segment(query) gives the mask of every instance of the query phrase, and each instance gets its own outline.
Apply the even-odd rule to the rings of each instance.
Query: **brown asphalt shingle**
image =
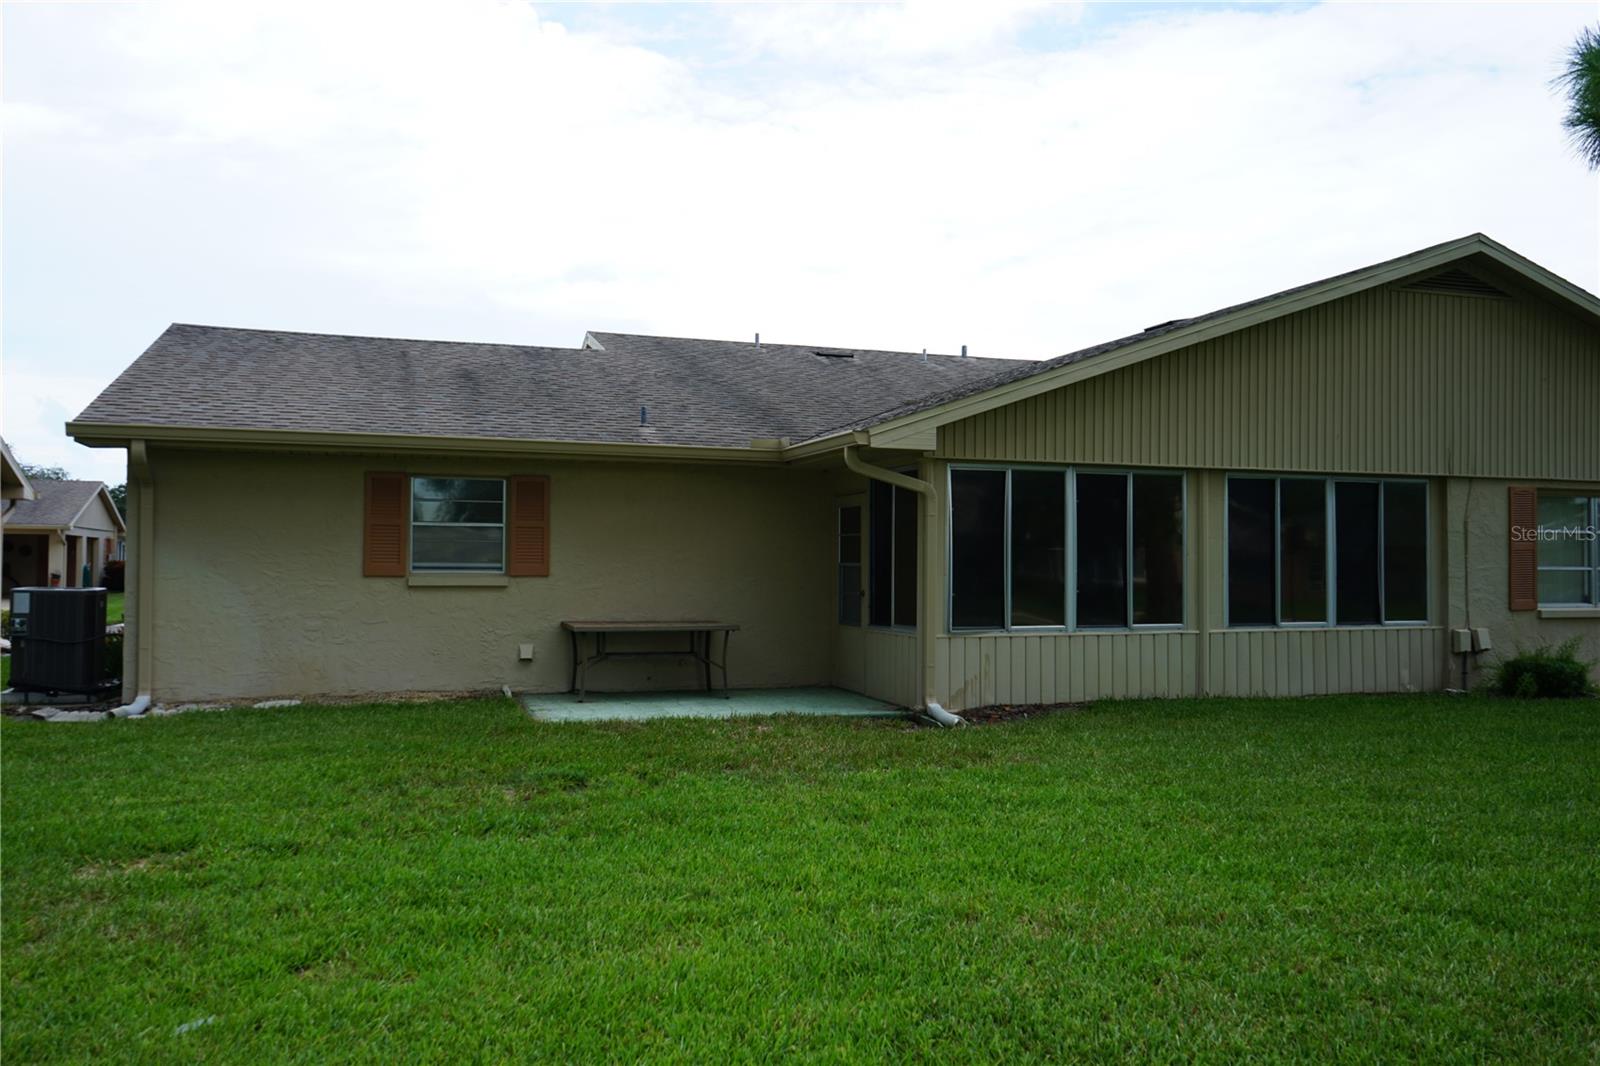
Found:
[[[608,333],[591,334],[604,350],[539,347],[281,332],[176,324],[170,327],[80,415],[76,422],[226,429],[288,430],[566,441],[747,447],[754,438],[802,437],[1023,364],[1019,361],[867,350],[658,337]],[[640,426],[639,407],[648,407],[648,427]]]

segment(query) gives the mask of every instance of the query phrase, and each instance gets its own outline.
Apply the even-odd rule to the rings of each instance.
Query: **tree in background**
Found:
[[[1570,101],[1570,108],[1562,124],[1590,169],[1600,170],[1600,28],[1586,28],[1580,34],[1568,53],[1563,71],[1556,79],[1556,84],[1566,90]]]
[[[127,517],[126,501],[127,497],[127,487],[124,482],[113,486],[108,486],[107,490],[118,511],[119,515],[126,521]]]
[[[19,463],[21,470],[30,481],[57,481],[70,480],[70,475],[63,467],[54,467],[38,466],[25,463]]]

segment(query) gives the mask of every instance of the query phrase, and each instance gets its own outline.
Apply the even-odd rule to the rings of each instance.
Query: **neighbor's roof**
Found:
[[[170,327],[75,420],[74,429],[96,424],[253,430],[297,430],[318,432],[748,448],[754,438],[805,438],[840,423],[1018,365],[1015,361],[803,345],[702,340],[607,333],[589,334],[593,346],[576,349],[313,334],[175,324]],[[648,424],[640,425],[640,407],[647,408]]]
[[[0,438],[0,481],[20,487],[22,499],[32,499],[35,494],[30,480],[4,440]]]
[[[31,499],[18,499],[4,513],[5,527],[70,528],[98,493],[105,491],[104,482],[84,480],[41,480],[33,481],[35,496]],[[107,506],[114,517],[120,518],[108,497]]]

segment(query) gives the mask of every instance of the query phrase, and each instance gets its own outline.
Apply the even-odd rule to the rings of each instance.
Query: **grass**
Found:
[[[1593,704],[1356,697],[1297,701],[1129,702],[976,730],[916,730],[896,721],[750,720],[575,726],[533,724],[508,702],[232,712],[74,726],[0,722],[4,769],[3,1056],[7,1061],[373,1061],[853,1059],[1267,1058],[1593,1061],[1600,1052],[1600,710]]]
[[[107,595],[107,601],[106,620],[108,625],[122,623],[124,618],[125,591],[109,591]]]

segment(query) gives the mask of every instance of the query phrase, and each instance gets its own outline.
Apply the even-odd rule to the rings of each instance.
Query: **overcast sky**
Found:
[[[587,329],[939,351],[1040,358],[1481,230],[1591,291],[1600,289],[1600,186],[1564,141],[1553,75],[1580,26],[1600,21],[1600,4],[1094,5],[568,7],[457,3],[4,5],[4,434],[22,459],[120,482],[124,455],[72,445],[61,427],[171,322],[575,346]]]

